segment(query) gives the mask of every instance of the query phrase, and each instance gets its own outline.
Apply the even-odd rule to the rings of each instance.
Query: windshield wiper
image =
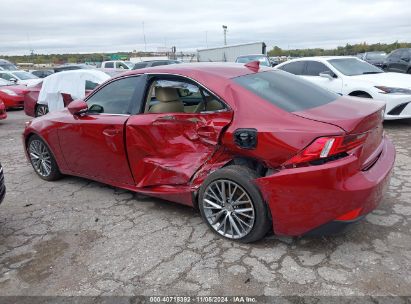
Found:
[[[361,73],[364,75],[365,74],[373,74],[384,73],[379,71],[375,71],[373,72],[365,72]]]

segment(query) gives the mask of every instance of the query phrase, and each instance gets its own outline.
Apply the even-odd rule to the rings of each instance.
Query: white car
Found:
[[[0,78],[4,79],[11,82],[24,85],[33,86],[39,83],[41,80],[40,78],[28,72],[21,70],[18,70],[14,71],[0,71]]]
[[[108,69],[118,69],[131,70],[134,65],[133,63],[129,61],[114,60],[112,61],[103,61],[101,65],[101,68]]]
[[[368,98],[372,98],[386,102],[385,120],[389,120],[411,118],[411,75],[386,72],[370,64],[355,57],[347,56],[334,56],[332,57],[310,57],[295,59],[279,64],[274,68],[283,70],[302,77],[311,82],[342,95],[347,95]]]

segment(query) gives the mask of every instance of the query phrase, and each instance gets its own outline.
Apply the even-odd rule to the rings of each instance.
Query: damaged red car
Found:
[[[34,119],[27,124],[24,135],[26,153],[36,173],[45,180],[56,180],[65,174],[79,176],[171,201],[198,208],[206,224],[216,233],[228,239],[250,242],[261,239],[271,228],[275,234],[294,236],[336,230],[360,219],[378,206],[388,185],[395,158],[395,148],[383,132],[384,103],[339,96],[283,71],[260,67],[256,61],[246,65],[234,64],[184,64],[151,68],[127,72],[102,84],[83,100],[75,100],[65,109]]]

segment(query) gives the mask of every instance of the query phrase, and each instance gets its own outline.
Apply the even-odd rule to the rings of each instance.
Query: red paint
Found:
[[[231,78],[252,73],[249,68],[236,64],[181,64],[131,71],[120,76],[147,73],[174,74],[193,79],[211,91],[227,103],[229,110],[224,112],[206,113],[177,113],[122,115],[72,115],[85,106],[79,101],[72,102],[68,109],[35,119],[28,125],[24,133],[26,138],[33,133],[40,135],[53,151],[60,169],[63,173],[85,177],[126,189],[188,205],[193,205],[193,197],[207,176],[236,158],[245,157],[262,163],[268,170],[266,175],[254,181],[268,205],[273,219],[274,233],[286,235],[299,235],[342,216],[355,209],[361,208],[361,215],[368,213],[378,205],[388,183],[395,156],[395,150],[390,141],[382,136],[381,103],[368,104],[345,96],[324,106],[296,113],[285,112],[236,84]],[[293,158],[321,137],[336,138],[340,141],[333,151],[348,152],[348,156],[318,165],[308,162],[302,167],[293,168]],[[233,134],[237,128],[255,128],[258,132],[258,146],[251,150],[242,149],[233,143]],[[356,141],[361,133],[366,133],[365,140]],[[291,168],[283,166],[287,161]]]
[[[6,119],[7,117],[6,108],[2,100],[0,98],[0,120]]]
[[[351,221],[356,219],[360,216],[362,209],[361,207],[350,211],[335,219],[335,220],[342,221]]]
[[[0,86],[0,99],[3,100],[4,106],[5,104],[6,109],[13,108],[20,108],[24,106],[24,97],[27,92],[27,87],[23,85],[12,85],[8,86]],[[15,95],[10,95],[2,91],[3,90],[9,90],[15,93]]]

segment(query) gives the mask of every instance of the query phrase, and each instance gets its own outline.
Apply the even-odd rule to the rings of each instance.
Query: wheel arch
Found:
[[[373,98],[372,95],[364,90],[355,90],[348,94],[350,96],[357,97],[363,95],[367,95],[369,99],[370,97],[371,99]]]

